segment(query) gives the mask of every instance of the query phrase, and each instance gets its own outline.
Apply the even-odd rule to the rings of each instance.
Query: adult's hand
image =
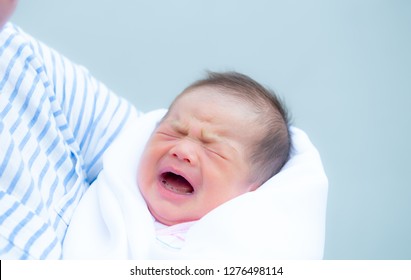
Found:
[[[4,25],[13,13],[17,5],[18,1],[19,0],[0,0],[0,28]]]

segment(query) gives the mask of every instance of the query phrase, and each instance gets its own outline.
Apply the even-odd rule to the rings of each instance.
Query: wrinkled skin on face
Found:
[[[214,93],[217,90],[209,87],[200,87],[182,95],[174,104],[168,113],[156,129],[150,139],[143,154],[138,171],[138,182],[140,190],[147,203],[149,209],[152,214],[159,222],[168,225],[189,221],[198,220],[210,211],[225,202],[233,198],[257,188],[257,183],[251,181],[251,168],[248,160],[249,154],[247,149],[255,138],[258,131],[252,117],[253,113],[248,105],[242,103],[232,97]]]

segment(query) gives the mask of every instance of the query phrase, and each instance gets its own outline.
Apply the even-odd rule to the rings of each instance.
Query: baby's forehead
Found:
[[[172,112],[162,120],[164,126],[179,135],[190,135],[194,136],[204,143],[210,144],[223,143],[235,143],[236,147],[246,151],[253,149],[260,140],[264,134],[264,129],[260,123],[256,121],[251,121],[246,123],[242,122],[242,123],[239,122],[234,125],[222,121],[218,123],[214,122],[211,122],[204,125],[197,122],[192,122],[190,117],[179,117],[181,114],[173,114]]]
[[[205,114],[206,116],[209,110],[210,118],[214,117],[212,111],[217,114],[222,111],[228,114],[231,120],[237,118],[237,121],[243,123],[248,123],[251,128],[256,127],[260,127],[263,120],[266,115],[264,108],[263,108],[254,101],[248,98],[244,98],[238,94],[233,94],[231,91],[222,89],[215,86],[206,86],[202,86],[184,91],[178,96],[176,98],[170,106],[168,115],[181,115],[189,110],[193,110],[196,112],[204,112],[203,108],[207,108]]]
[[[187,89],[177,96],[174,100],[169,109],[172,109],[183,100],[193,106],[200,107],[218,105],[224,105],[224,111],[237,111],[241,110],[248,114],[254,115],[263,111],[265,106],[262,105],[258,98],[253,98],[237,90],[224,88],[218,86],[208,85],[204,85]],[[177,108],[180,110],[185,109],[183,108]]]

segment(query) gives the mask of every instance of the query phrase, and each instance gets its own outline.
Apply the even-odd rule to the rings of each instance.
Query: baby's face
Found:
[[[219,205],[239,195],[253,190],[258,187],[256,183],[251,181],[251,167],[248,160],[249,156],[248,148],[252,143],[256,136],[255,122],[250,120],[252,113],[247,105],[237,102],[231,97],[214,94],[217,89],[202,87],[193,90],[178,99],[167,115],[153,133],[142,156],[138,172],[138,182],[140,190],[147,203],[149,210],[158,221],[168,225],[189,221],[197,220]]]

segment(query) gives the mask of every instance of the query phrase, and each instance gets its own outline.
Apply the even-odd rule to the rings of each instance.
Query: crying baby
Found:
[[[224,73],[212,73],[188,87],[174,100],[166,114],[162,114],[153,122],[142,123],[150,113],[131,123],[103,159],[103,171],[84,196],[71,222],[64,244],[64,258],[122,257],[133,258],[174,258],[187,253],[190,233],[199,220],[214,209],[238,196],[255,190],[280,170],[289,158],[291,143],[287,111],[276,95],[247,76],[234,72]],[[144,141],[137,145],[138,139],[131,136],[125,141],[127,133],[138,136],[147,135]],[[147,132],[142,126],[151,124]],[[135,148],[139,152],[134,156]],[[132,173],[134,178],[128,178]]]
[[[138,185],[150,212],[157,222],[167,226],[198,220],[210,211],[225,202],[247,192],[254,191],[272,176],[278,173],[289,157],[291,144],[288,118],[286,108],[275,94],[247,76],[234,72],[227,73],[211,73],[204,79],[196,82],[187,88],[176,98],[150,138],[143,153],[138,172]]]

